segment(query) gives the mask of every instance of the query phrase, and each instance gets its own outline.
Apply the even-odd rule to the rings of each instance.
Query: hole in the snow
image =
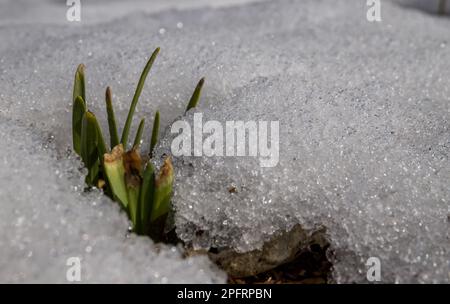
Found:
[[[312,232],[303,230],[301,226],[297,225],[289,231],[276,236],[271,240],[265,243],[262,249],[244,253],[239,253],[231,249],[218,249],[210,250],[208,254],[218,267],[225,271],[228,275],[229,283],[246,284],[267,283],[265,284],[288,283],[321,284],[327,283],[331,275],[332,264],[328,258],[330,255],[330,245],[326,236],[326,229],[322,227]]]
[[[331,262],[327,259],[327,252],[329,246],[322,247],[318,245],[313,248],[315,249],[301,251],[295,258],[294,260],[281,265],[270,270],[257,275],[240,278],[229,277],[228,283],[241,284],[279,284],[283,283],[298,284],[326,284],[331,275],[332,266]]]

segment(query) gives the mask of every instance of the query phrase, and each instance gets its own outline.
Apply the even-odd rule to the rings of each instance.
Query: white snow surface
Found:
[[[382,23],[367,22],[365,0],[283,0],[207,8],[204,1],[146,9],[143,2],[112,3],[107,14],[103,0],[88,8],[86,22],[70,23],[55,12],[66,12],[53,0],[40,5],[6,0],[0,2],[0,101],[1,137],[5,142],[0,150],[0,226],[0,282],[66,282],[66,257],[82,257],[85,282],[223,282],[225,278],[205,257],[182,259],[178,248],[165,246],[160,250],[148,239],[127,235],[128,221],[116,205],[99,193],[84,193],[79,161],[71,153],[71,93],[75,67],[82,62],[86,65],[88,106],[97,114],[107,132],[103,97],[106,86],[112,87],[117,118],[123,123],[137,80],[146,60],[156,46],[161,46],[162,51],[146,84],[136,115],[151,122],[154,111],[161,110],[163,130],[182,113],[198,79],[206,75],[205,91],[197,111],[202,112],[205,120],[276,120],[280,122],[280,164],[274,168],[260,168],[258,160],[250,157],[224,158],[192,157],[174,158],[176,177],[174,203],[178,236],[196,248],[231,247],[243,252],[258,248],[279,232],[299,223],[308,230],[325,225],[330,240],[334,267],[332,280],[338,282],[366,282],[366,262],[369,257],[379,257],[382,269],[382,282],[450,282],[449,184],[450,116],[450,19],[388,1],[382,1]],[[168,153],[172,136],[166,131],[157,154]],[[237,193],[228,193],[229,186],[236,187]]]
[[[80,259],[81,283],[223,283],[226,277],[205,257],[199,256],[185,260],[179,247],[156,245],[146,237],[138,237],[127,232],[128,220],[118,206],[98,191],[83,194],[84,180],[78,169],[82,165],[75,158],[53,156],[52,137],[47,138],[34,130],[22,127],[13,122],[3,119],[0,123],[0,135],[3,140],[3,147],[0,151],[0,200],[2,208],[0,215],[0,246],[1,250],[0,269],[0,282],[5,283],[64,283],[71,282],[73,265],[70,258]]]

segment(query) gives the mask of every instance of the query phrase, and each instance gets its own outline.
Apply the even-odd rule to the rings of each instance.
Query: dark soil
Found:
[[[326,253],[328,249],[329,245],[322,247],[318,245],[311,245],[309,249],[299,253],[293,261],[279,266],[273,269],[255,276],[240,278],[235,278],[229,277],[228,283],[233,284],[327,284],[330,277],[332,266],[331,262],[327,258]]]

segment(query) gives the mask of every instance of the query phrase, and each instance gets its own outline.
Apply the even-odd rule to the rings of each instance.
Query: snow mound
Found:
[[[184,259],[180,250],[176,247],[164,246],[156,246],[147,237],[137,237],[127,233],[128,223],[126,215],[120,211],[118,205],[111,201],[98,191],[83,193],[83,177],[77,169],[82,165],[75,158],[59,159],[53,156],[51,138],[44,142],[33,131],[16,125],[10,121],[1,121],[0,126],[0,133],[3,143],[0,153],[0,202],[2,210],[0,214],[0,245],[2,256],[0,263],[0,282],[21,283],[61,283],[68,282],[66,276],[72,264],[66,264],[70,258],[78,258],[81,262],[81,283],[101,282],[106,283],[224,283],[225,277],[204,257],[199,257]]]
[[[223,49],[223,82],[234,84],[223,99],[217,101],[216,96],[205,97],[207,104],[196,111],[203,113],[203,121],[220,121],[225,126],[225,121],[280,121],[280,164],[274,168],[261,168],[257,157],[179,157],[174,159],[176,171],[176,223],[178,235],[196,248],[229,247],[245,252],[258,248],[281,230],[288,230],[298,223],[311,232],[325,226],[331,243],[330,258],[334,263],[333,278],[338,282],[366,282],[366,262],[371,256],[381,259],[382,282],[450,282],[449,207],[450,95],[447,81],[450,76],[448,65],[450,57],[447,42],[449,20],[439,20],[386,3],[383,8],[383,23],[375,25],[367,22],[364,17],[350,14],[358,4],[354,1],[302,1],[284,1],[280,3],[255,5],[251,11],[233,10],[228,12],[239,37],[252,37],[247,40],[222,36],[219,44]],[[177,134],[167,133],[159,154],[170,154],[170,145]],[[229,76],[235,64],[241,67],[244,80]],[[193,113],[184,119],[193,127]],[[209,28],[221,27],[218,21],[209,23]],[[269,17],[276,10],[277,17]]]

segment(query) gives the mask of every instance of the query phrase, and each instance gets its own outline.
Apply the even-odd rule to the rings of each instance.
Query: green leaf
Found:
[[[145,119],[142,119],[140,122],[138,129],[136,133],[135,139],[133,145],[133,147],[139,147],[141,142],[142,137],[145,124]]]
[[[149,161],[144,171],[143,175],[143,179],[139,199],[140,219],[141,223],[140,227],[142,228],[140,233],[144,234],[148,232],[150,217],[150,215],[153,205],[155,186],[155,178],[154,167]]]
[[[86,110],[86,105],[82,97],[81,96],[77,96],[73,102],[72,117],[72,130],[73,144],[73,148],[76,153],[81,156],[81,135],[82,123],[83,115],[85,114]]]
[[[98,165],[97,163],[98,171],[98,178],[96,181],[96,186],[99,188],[103,189],[102,183],[108,183],[108,178],[104,175],[104,170],[101,165],[103,164],[103,158],[104,156],[109,150],[106,144],[105,143],[101,128],[99,124],[97,119],[93,113],[89,113],[93,116],[93,123],[95,124],[97,133],[97,149]],[[112,197],[113,196],[111,192],[110,188],[106,187],[106,189],[104,189],[105,193]]]
[[[154,51],[146,65],[141,75],[130,107],[125,125],[123,131],[121,139],[121,143],[126,147],[127,143],[132,120],[135,110],[138,101],[144,85],[147,76],[160,50],[159,46]]]
[[[98,177],[99,162],[98,147],[98,132],[96,120],[95,116],[91,112],[87,111],[83,116],[82,120],[81,143],[81,156],[83,161],[85,165],[88,170],[88,174],[86,178],[86,182],[91,186],[96,184]]]
[[[153,126],[151,139],[150,144],[150,148],[149,153],[151,159],[153,156],[153,152],[158,140],[159,131],[160,123],[160,114],[158,110],[155,115],[154,120]]]
[[[81,63],[77,68],[75,75],[74,85],[73,94],[73,102],[79,95],[84,100],[86,100],[85,95],[85,77],[84,72],[85,66]]]
[[[140,223],[141,225],[138,205],[139,203],[139,198],[140,186],[129,186],[127,189],[129,206],[128,204],[130,218],[133,224],[134,231],[138,234],[141,230]]]
[[[93,123],[95,123],[96,128],[97,132],[97,143],[98,155],[100,159],[102,159],[104,154],[108,152],[101,129],[101,128],[95,115],[91,112],[88,112],[92,115]]]
[[[140,231],[140,217],[139,213],[140,211],[138,207],[139,203],[139,196],[142,180],[142,160],[140,156],[138,148],[134,147],[131,151],[125,153],[124,156],[123,161],[125,169],[125,183],[128,196],[128,205],[129,215],[132,222],[135,231]]]
[[[116,122],[114,111],[112,103],[112,96],[110,87],[107,87],[106,92],[106,101],[107,115],[109,130],[111,147],[114,147],[119,144],[119,140]]]
[[[123,158],[124,152],[123,147],[120,143],[112,149],[111,153],[106,153],[104,156],[104,167],[107,178],[112,191],[115,197],[122,205],[125,210],[128,210],[128,196],[126,187],[125,182],[125,168],[123,162]]]
[[[205,82],[205,78],[202,78],[198,83],[190,100],[186,109],[186,112],[193,108],[195,108],[197,105],[201,95],[201,91],[204,83]]]
[[[150,220],[152,222],[156,221],[159,218],[166,215],[170,210],[170,205],[173,183],[173,168],[170,157],[167,157],[160,171],[159,176],[156,180],[155,185],[154,202],[152,208]]]

